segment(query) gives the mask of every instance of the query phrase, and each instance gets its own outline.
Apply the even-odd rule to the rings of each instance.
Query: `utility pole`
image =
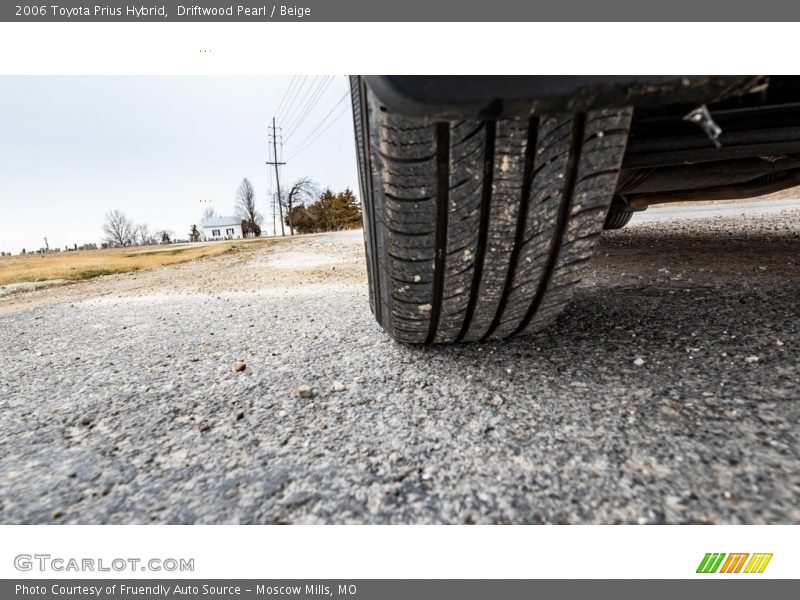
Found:
[[[270,201],[272,205],[273,221],[273,236],[277,236],[277,209],[275,197],[275,193],[273,192],[270,197]],[[269,143],[268,144],[268,158],[273,159],[271,149]],[[270,180],[270,190],[271,188],[271,178]],[[268,165],[272,163],[267,162]],[[269,166],[268,169],[269,172]]]
[[[284,162],[278,162],[277,149],[277,130],[275,120],[273,116],[271,130],[272,128],[272,137],[274,161],[269,161],[265,164],[274,165],[275,171],[278,200],[278,207],[280,216],[281,228],[281,232],[282,236],[285,236],[284,223],[282,207],[281,188],[280,186],[278,166],[287,164]],[[273,208],[273,217],[274,215],[274,206]],[[275,227],[274,230],[276,232]]]

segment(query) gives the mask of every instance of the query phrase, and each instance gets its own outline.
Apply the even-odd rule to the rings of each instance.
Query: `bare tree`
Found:
[[[294,235],[293,212],[294,207],[306,204],[308,202],[313,201],[318,193],[318,188],[316,182],[312,179],[308,177],[302,177],[295,181],[289,191],[283,195],[286,212],[286,223],[289,227],[290,231],[290,235]]]
[[[143,224],[138,224],[133,227],[133,232],[132,236],[135,243],[142,245],[148,245],[156,243],[155,235],[151,231],[149,225],[142,223]]]
[[[210,219],[216,218],[218,215],[216,210],[212,207],[207,207],[204,211],[201,220],[201,222]]]
[[[115,209],[105,215],[105,221],[103,227],[106,242],[111,246],[125,246],[133,243],[134,233],[134,226],[132,222],[122,211]]]
[[[237,216],[242,219],[242,233],[245,238],[251,235],[257,237],[261,235],[261,224],[263,220],[263,215],[256,210],[255,201],[255,192],[253,186],[247,178],[244,178],[241,183],[237,191],[235,208]]]
[[[174,236],[174,232],[170,230],[160,230],[162,231],[157,231],[155,235],[157,240],[159,240],[161,244],[171,244]]]
[[[189,238],[191,242],[196,242],[200,241],[201,237],[201,232],[200,232],[195,224],[194,223],[191,227],[189,234]]]

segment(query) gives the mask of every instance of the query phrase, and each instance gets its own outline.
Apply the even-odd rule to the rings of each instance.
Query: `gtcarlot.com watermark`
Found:
[[[14,566],[17,571],[62,572],[140,572],[146,571],[157,572],[193,572],[195,568],[195,559],[177,558],[138,558],[134,557],[118,558],[55,557],[49,554],[20,554],[14,557]]]

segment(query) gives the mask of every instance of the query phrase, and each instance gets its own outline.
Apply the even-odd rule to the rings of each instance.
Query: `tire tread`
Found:
[[[377,320],[398,341],[412,343],[443,343],[497,339],[538,331],[554,320],[572,296],[592,253],[607,217],[626,143],[631,114],[629,109],[600,110],[578,115],[564,114],[542,115],[532,119],[465,120],[451,123],[431,123],[399,116],[386,110],[358,77],[353,79],[354,120],[365,226],[371,304]]]

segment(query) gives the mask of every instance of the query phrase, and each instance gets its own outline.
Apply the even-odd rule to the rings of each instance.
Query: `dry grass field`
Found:
[[[240,240],[170,248],[161,246],[147,247],[135,247],[65,252],[46,254],[34,254],[0,257],[0,286],[17,283],[62,280],[79,281],[103,275],[141,270],[184,262],[222,254],[238,248],[255,244],[271,243],[266,238],[253,240]]]

